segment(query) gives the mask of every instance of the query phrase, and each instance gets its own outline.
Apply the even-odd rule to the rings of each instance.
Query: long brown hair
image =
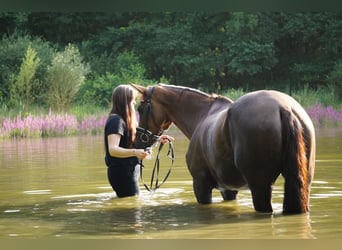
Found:
[[[118,85],[114,90],[112,96],[112,108],[109,115],[114,114],[120,115],[125,122],[127,127],[128,135],[128,147],[133,147],[133,143],[135,139],[135,136],[137,124],[136,116],[134,107],[132,107],[131,103],[134,98],[136,98],[137,93],[136,90],[129,85]]]

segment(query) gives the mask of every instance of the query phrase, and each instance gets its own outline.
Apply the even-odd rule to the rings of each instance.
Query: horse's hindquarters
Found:
[[[291,97],[275,91],[259,91],[244,96],[231,105],[228,118],[229,127],[234,155],[234,163],[244,176],[252,192],[254,206],[257,211],[269,212],[271,208],[271,186],[281,172],[285,178],[284,211],[294,213],[306,212],[308,207],[308,190],[311,180],[308,176],[308,172],[313,171],[312,162],[308,162],[308,159],[312,159],[312,150],[314,141],[314,133],[311,121],[301,106]]]

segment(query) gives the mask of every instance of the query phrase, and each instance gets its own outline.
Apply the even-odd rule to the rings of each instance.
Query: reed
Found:
[[[94,115],[86,117],[80,121],[74,115],[66,113],[62,114],[54,114],[51,112],[47,113],[49,114],[36,116],[28,115],[24,117],[18,116],[11,118],[2,118],[0,130],[0,138],[18,138],[41,137],[49,137],[66,136],[88,134],[94,135],[102,133],[107,116],[100,116],[98,117]]]
[[[342,125],[342,109],[338,110],[331,106],[326,107],[320,104],[316,104],[306,109],[307,112],[311,118],[313,122],[316,127],[337,127]]]
[[[107,118],[107,114],[95,115],[89,115],[85,116],[81,119],[77,119],[76,115],[66,113],[62,114],[55,114],[50,111],[48,114],[42,115],[27,115],[23,117],[19,115],[11,118],[0,118],[0,138],[4,139],[7,138],[18,138],[41,137],[52,137],[78,135],[95,135],[102,134],[105,123]],[[305,109],[316,127],[335,127],[342,126],[342,109],[338,110],[331,106],[324,106],[320,104],[316,104]]]

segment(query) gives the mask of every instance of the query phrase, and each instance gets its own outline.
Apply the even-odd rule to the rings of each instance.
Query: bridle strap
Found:
[[[148,132],[148,125],[147,120],[148,122],[148,117],[150,114],[152,109],[152,105],[151,103],[152,97],[154,90],[154,86],[150,88],[149,89],[147,94],[147,98],[142,101],[146,103],[146,105],[147,109],[145,113],[145,119],[144,119],[146,123],[145,126],[145,128]],[[153,118],[155,117],[152,117],[154,124],[155,122]]]
[[[155,87],[156,86],[151,86],[148,91],[146,100],[144,100],[142,101],[148,103],[146,104],[147,110],[146,110],[144,119],[145,123],[146,123],[144,127],[145,127],[146,131],[150,131],[148,129],[148,125],[147,120],[148,122],[148,116],[151,115],[152,121],[157,128],[158,126],[158,125],[153,114],[152,109],[152,105],[151,100],[152,102],[152,97]],[[157,135],[161,135],[164,131],[162,128],[159,128]]]

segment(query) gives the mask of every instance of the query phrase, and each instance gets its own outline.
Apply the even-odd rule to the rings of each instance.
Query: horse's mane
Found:
[[[174,88],[181,91],[180,95],[182,95],[185,91],[189,91],[189,92],[197,94],[208,98],[214,101],[217,100],[222,100],[222,99],[230,102],[231,104],[232,100],[224,96],[220,95],[214,93],[208,94],[200,90],[189,87],[175,85],[171,85],[160,83],[158,85],[163,87],[170,88]]]
[[[173,88],[181,91],[182,92],[188,91],[194,93],[205,96],[205,97],[209,97],[209,95],[208,94],[197,89],[192,88],[188,87],[175,85],[171,85],[160,83],[157,85],[167,88]]]

